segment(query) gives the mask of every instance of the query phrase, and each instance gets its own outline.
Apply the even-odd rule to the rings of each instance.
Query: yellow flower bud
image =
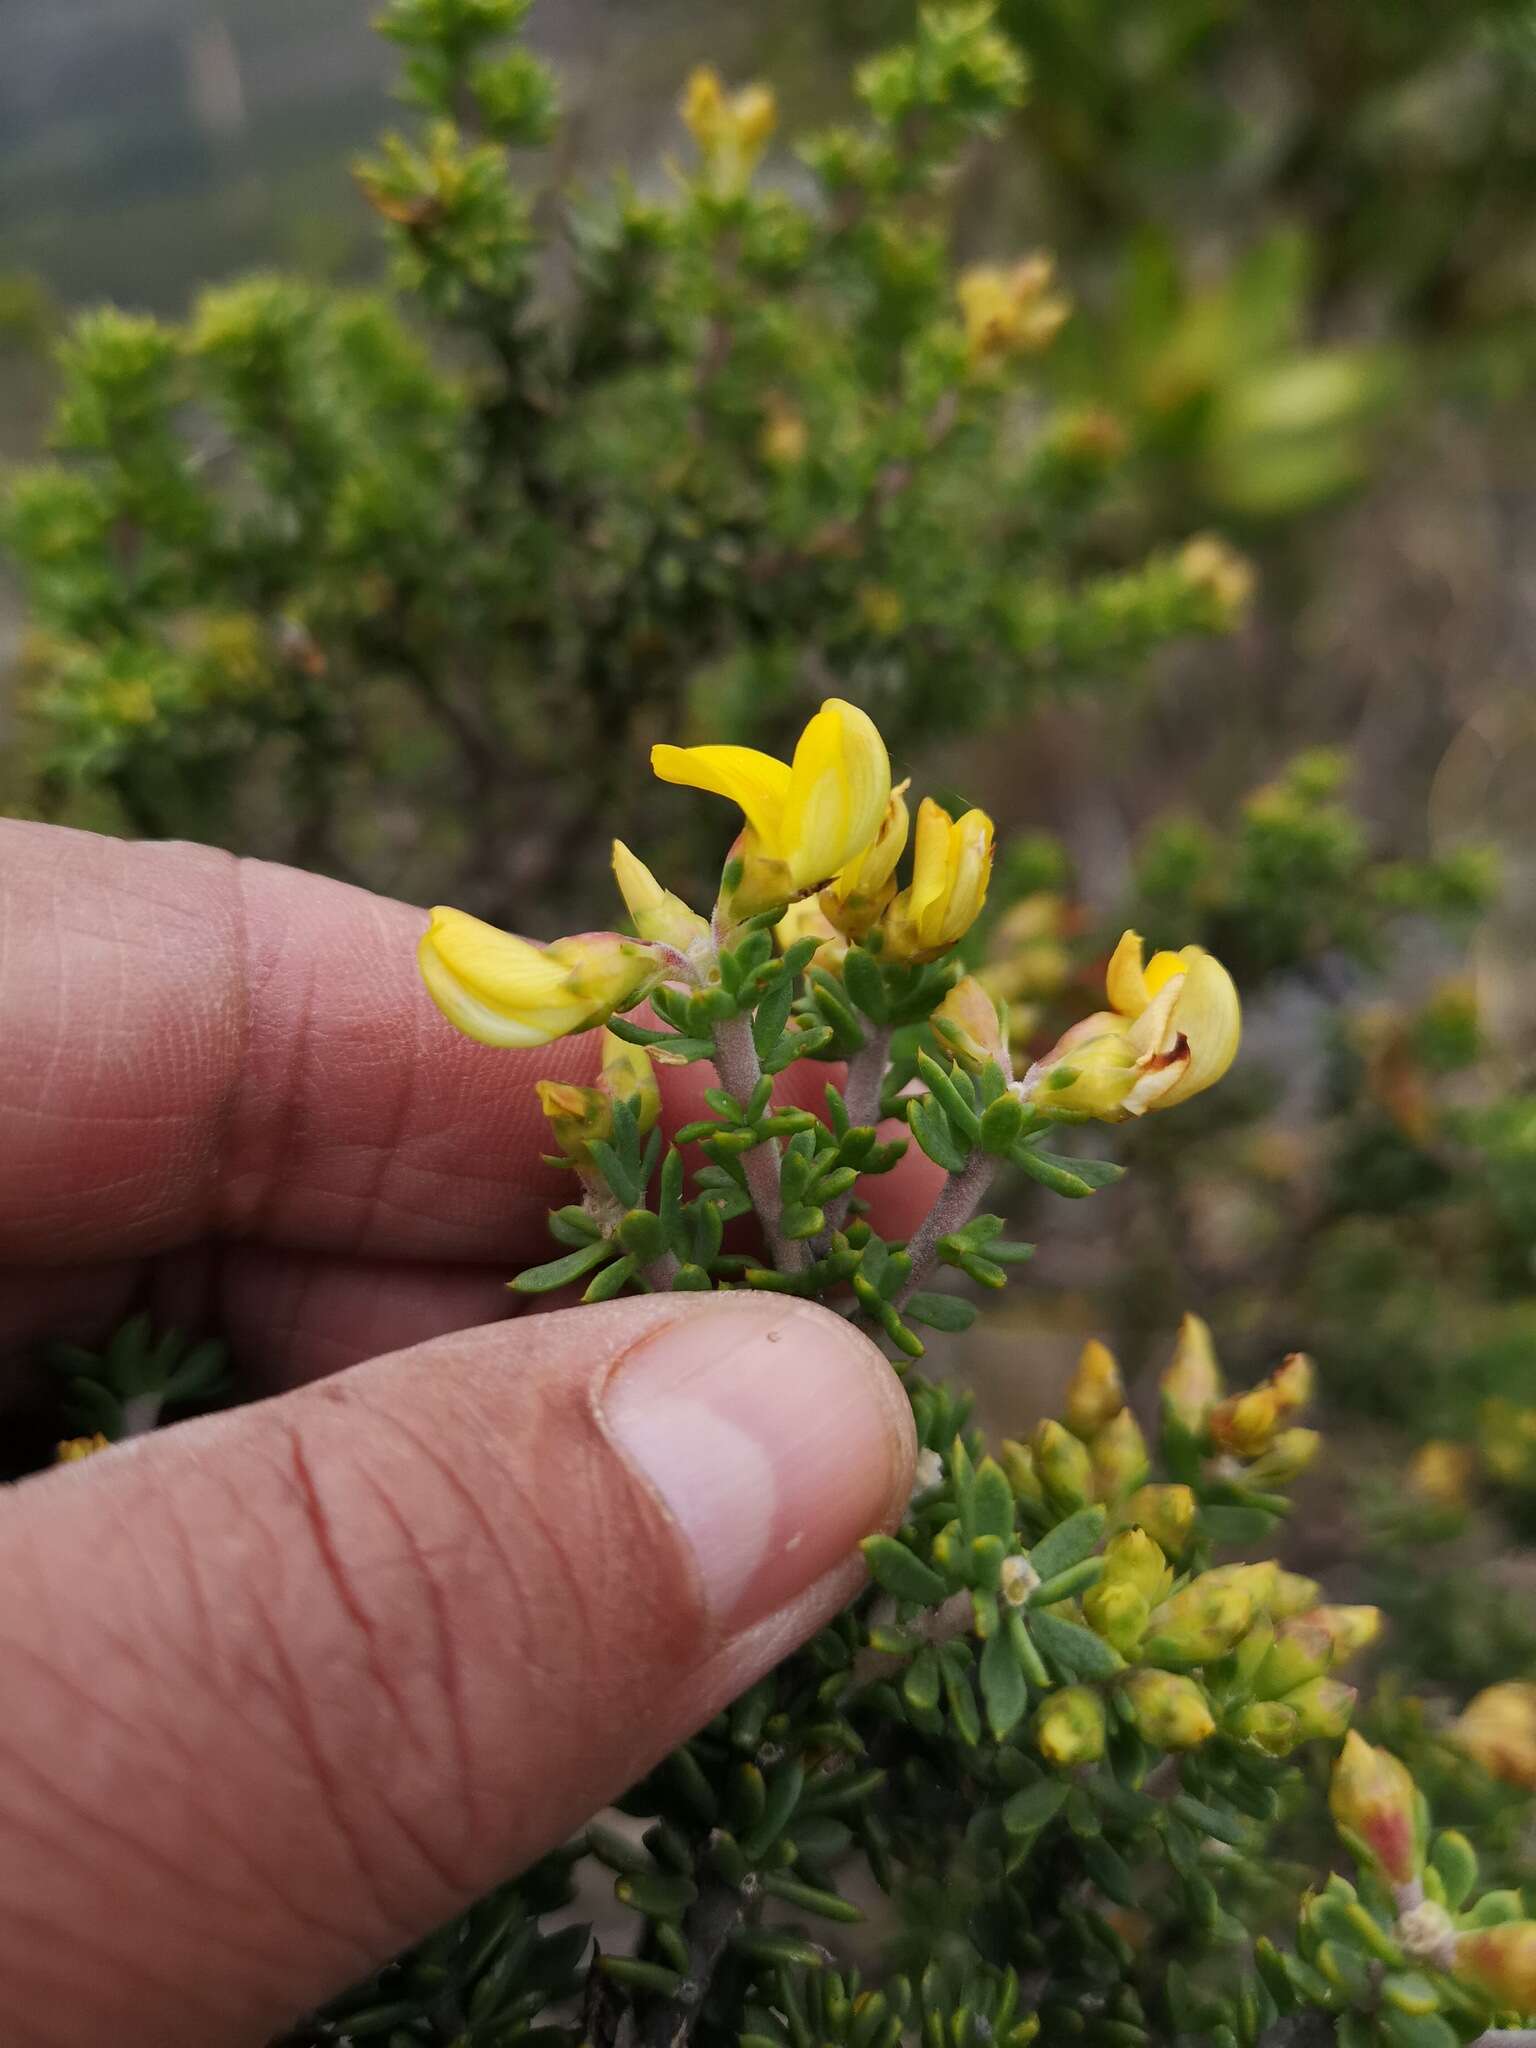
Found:
[[[1160,1546],[1145,1528],[1135,1527],[1122,1530],[1112,1537],[1105,1549],[1103,1583],[1118,1583],[1134,1587],[1153,1607],[1166,1598],[1173,1584],[1174,1574]]]
[[[104,1433],[98,1431],[92,1435],[59,1442],[55,1449],[55,1461],[60,1464],[80,1461],[110,1447],[110,1441]]]
[[[1210,1415],[1209,1424],[1212,1441],[1220,1449],[1246,1459],[1257,1458],[1267,1447],[1275,1431],[1281,1413],[1278,1398],[1269,1385],[1262,1385],[1217,1403]]]
[[[660,744],[652,749],[652,768],[661,780],[721,795],[738,804],[748,820],[726,871],[737,870],[726,891],[736,915],[745,917],[823,888],[868,847],[880,830],[891,792],[889,761],[883,740],[866,713],[841,699],[827,699],[800,735],[791,764],[740,745],[710,745],[688,748]]]
[[[1329,1635],[1334,1664],[1343,1662],[1368,1646],[1379,1637],[1383,1619],[1381,1610],[1374,1605],[1319,1605],[1305,1613],[1300,1619],[1323,1630]]]
[[[1038,1505],[1044,1505],[1045,1495],[1032,1448],[1014,1439],[1003,1439],[997,1455],[1016,1497]]]
[[[1089,1504],[1094,1486],[1088,1450],[1057,1421],[1047,1418],[1038,1425],[1032,1440],[1034,1466],[1050,1504],[1065,1514]]]
[[[641,940],[669,945],[685,955],[710,938],[708,922],[674,894],[665,890],[642,861],[620,840],[612,842],[612,867],[623,899]]]
[[[1101,1579],[1085,1593],[1082,1603],[1084,1616],[1091,1628],[1122,1654],[1127,1654],[1139,1644],[1145,1632],[1150,1613],[1148,1599],[1130,1582]]]
[[[1410,1490],[1426,1503],[1437,1508],[1459,1512],[1467,1508],[1471,1483],[1476,1469],[1476,1457],[1471,1447],[1442,1440],[1430,1440],[1422,1446],[1409,1466],[1408,1483]]]
[[[1130,1408],[1124,1408],[1095,1434],[1089,1448],[1098,1499],[1110,1504],[1132,1491],[1146,1476],[1149,1466],[1149,1452],[1139,1423]]]
[[[909,784],[905,781],[891,791],[879,829],[864,850],[853,857],[820,896],[820,907],[832,927],[852,939],[862,939],[874,926],[895,893],[894,874],[909,837],[909,815],[904,796]]]
[[[1141,936],[1128,930],[1119,942],[1106,974],[1110,1008],[1075,1025],[1026,1076],[1039,1106],[1072,1109],[1110,1122],[1173,1107],[1214,1084],[1226,1073],[1237,1052],[1241,1027],[1240,1003],[1229,974],[1215,959],[1197,946],[1157,954],[1143,968]],[[1051,1086],[1065,1072],[1076,1076],[1066,1087]]]
[[[1070,300],[1051,289],[1054,281],[1054,260],[1042,251],[1008,268],[990,265],[974,266],[960,275],[956,288],[966,338],[968,357],[972,370],[989,370],[1013,355],[1038,352],[1048,346],[1070,314]]]
[[[1288,1417],[1296,1413],[1312,1399],[1315,1381],[1315,1368],[1308,1354],[1296,1352],[1286,1356],[1270,1377],[1270,1384],[1275,1394],[1281,1416]]]
[[[1372,1863],[1391,1884],[1408,1884],[1419,1874],[1423,1859],[1424,1813],[1418,1791],[1405,1765],[1388,1751],[1373,1746],[1352,1730],[1332,1771],[1329,1798],[1330,1809],[1338,1827],[1362,1857]]]
[[[1510,1921],[1461,1934],[1456,1940],[1454,1973],[1486,1994],[1497,2010],[1525,2017],[1536,2013],[1536,1921]]]
[[[889,905],[880,923],[886,955],[897,962],[916,964],[940,958],[970,929],[985,903],[993,858],[993,822],[984,812],[973,808],[957,819],[926,797],[919,808],[915,838],[913,880]]]
[[[1250,1627],[1256,1612],[1252,1594],[1239,1584],[1210,1583],[1214,1574],[1203,1574],[1163,1603],[1152,1614],[1144,1647],[1147,1660],[1174,1668],[1201,1665],[1220,1657],[1234,1646]]]
[[[1178,1557],[1186,1547],[1198,1514],[1198,1503],[1191,1487],[1179,1484],[1158,1484],[1141,1486],[1118,1511],[1116,1519],[1127,1524],[1141,1526],[1167,1556]]]
[[[1322,1588],[1318,1582],[1295,1573],[1281,1570],[1276,1573],[1275,1589],[1270,1602],[1269,1612],[1277,1620],[1307,1613],[1318,1605]]]
[[[775,937],[781,949],[786,951],[803,938],[814,937],[820,942],[812,957],[811,964],[827,973],[840,976],[849,950],[849,941],[826,918],[816,897],[812,896],[791,904],[775,927]]]
[[[1099,1339],[1091,1338],[1084,1345],[1066,1392],[1062,1418],[1069,1429],[1085,1442],[1091,1440],[1095,1433],[1125,1408],[1125,1391],[1117,1362],[1112,1352]]]
[[[1242,1564],[1234,1564],[1215,1567],[1202,1575],[1202,1582],[1209,1587],[1235,1586],[1247,1593],[1252,1600],[1256,1616],[1270,1614],[1278,1585],[1279,1565],[1272,1559]]]
[[[626,1101],[633,1110],[642,1136],[653,1128],[660,1114],[660,1092],[650,1059],[643,1048],[634,1046],[605,1031],[602,1038],[602,1065],[599,1083],[595,1088],[545,1080],[536,1084],[536,1091],[557,1145],[566,1156],[579,1164],[588,1161],[592,1142],[610,1140],[614,1130],[613,1108],[615,1101]]]
[[[1159,1380],[1166,1411],[1194,1435],[1202,1434],[1212,1408],[1220,1398],[1223,1382],[1209,1326],[1198,1316],[1187,1312],[1181,1320],[1172,1359]]]
[[[726,195],[741,191],[762,155],[778,123],[775,96],[766,86],[754,84],[728,96],[717,72],[710,66],[700,66],[691,74],[680,103],[681,114],[717,190]]]
[[[588,933],[542,946],[504,932],[455,909],[437,907],[418,950],[419,967],[431,999],[456,1028],[482,1044],[525,1049],[592,1028],[617,1012],[634,1006],[666,977],[666,965],[646,945],[611,933]]]
[[[804,417],[796,408],[776,396],[769,399],[758,441],[759,452],[767,463],[776,468],[793,469],[803,461],[809,446],[809,431]]]
[[[1136,1729],[1149,1744],[1167,1751],[1181,1751],[1198,1747],[1215,1732],[1215,1720],[1205,1693],[1195,1681],[1186,1676],[1143,1667],[1128,1674],[1124,1682]]]
[[[1309,1468],[1321,1450],[1324,1439],[1317,1430],[1297,1427],[1279,1430],[1271,1439],[1267,1448],[1245,1476],[1253,1483],[1268,1486],[1287,1484]]]
[[[1316,1676],[1285,1695],[1282,1703],[1296,1715],[1299,1739],[1337,1739],[1348,1727],[1351,1713],[1357,1696],[1356,1689],[1326,1676]]]
[[[1233,1715],[1229,1724],[1236,1735],[1271,1756],[1282,1757],[1289,1754],[1300,1738],[1297,1716],[1289,1706],[1277,1701],[1250,1703]]]
[[[977,979],[966,975],[954,986],[928,1021],[947,1051],[966,1069],[975,1073],[994,1063],[1006,1074],[1010,1071],[1003,1020],[991,996]]]
[[[1334,1647],[1330,1633],[1306,1616],[1283,1621],[1276,1627],[1273,1640],[1254,1678],[1253,1689],[1257,1698],[1270,1699],[1285,1697],[1298,1687],[1326,1673],[1334,1662]]]
[[[1451,1738],[1493,1776],[1513,1785],[1536,1790],[1536,1683],[1511,1681],[1488,1687],[1475,1696],[1451,1727]]]
[[[1035,1743],[1047,1761],[1058,1768],[1068,1768],[1097,1761],[1104,1753],[1106,1738],[1106,1716],[1102,1697],[1093,1689],[1076,1684],[1047,1695],[1035,1718]]]

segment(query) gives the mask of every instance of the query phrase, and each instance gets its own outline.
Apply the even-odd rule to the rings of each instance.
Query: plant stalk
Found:
[[[780,1147],[777,1138],[769,1138],[741,1156],[746,1181],[776,1271],[787,1274],[803,1271],[810,1256],[806,1244],[784,1238],[781,1227]],[[722,1086],[743,1105],[749,1101],[762,1077],[749,1014],[742,1014],[714,1025],[715,1064]]]
[[[922,1286],[933,1265],[939,1240],[962,1227],[970,1220],[988,1190],[997,1167],[997,1159],[983,1151],[976,1151],[962,1172],[950,1175],[933,1207],[905,1247],[912,1262],[910,1275],[895,1300],[898,1310]]]

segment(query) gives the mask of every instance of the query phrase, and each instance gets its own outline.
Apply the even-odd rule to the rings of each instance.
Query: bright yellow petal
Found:
[[[651,768],[660,780],[723,796],[740,807],[768,853],[784,858],[782,839],[783,816],[791,785],[791,766],[757,750],[731,745],[710,745],[686,748],[660,743],[651,749]]]
[[[1135,1018],[1145,1009],[1151,997],[1143,969],[1143,941],[1140,934],[1128,929],[1120,939],[1111,958],[1106,975],[1106,990],[1111,1007],[1123,1016]]]
[[[1237,1053],[1241,1032],[1240,1000],[1229,973],[1214,957],[1203,952],[1185,969],[1183,987],[1173,1013],[1173,1026],[1189,1045],[1190,1058],[1176,1085],[1161,1098],[1160,1107],[1172,1107],[1216,1083],[1228,1071]]]
[[[708,933],[708,923],[674,894],[664,889],[649,869],[622,841],[614,840],[612,851],[613,871],[626,906],[642,939],[672,946],[683,952]]]
[[[951,835],[950,856],[952,865],[950,914],[947,923],[955,938],[962,936],[975,921],[985,903],[990,878],[993,848],[993,821],[984,811],[972,808],[957,821]]]
[[[1200,947],[1187,947],[1179,951],[1160,950],[1147,964],[1144,973],[1145,985],[1149,996],[1155,996],[1164,985],[1176,975],[1184,973],[1193,960],[1204,952]]]
[[[905,893],[907,914],[921,930],[927,916],[947,895],[949,883],[949,856],[952,821],[946,810],[926,796],[920,804],[915,836],[913,881]]]
[[[420,970],[429,995],[444,1016],[458,1031],[484,1045],[517,1049],[540,1045],[562,1035],[562,1027],[542,1012],[512,1013],[498,1010],[473,993],[449,971],[428,934],[423,937],[418,952]]]
[[[446,972],[481,999],[495,1005],[523,1009],[542,1006],[557,998],[566,984],[569,969],[536,944],[503,931],[465,913],[440,906],[432,911],[427,941]]]
[[[789,861],[796,883],[803,889],[828,883],[876,838],[884,818],[891,788],[888,753],[876,726],[862,710],[842,699],[828,699],[805,727],[796,746],[782,818],[780,854]]]
[[[865,849],[846,864],[837,877],[837,892],[840,897],[873,896],[889,881],[905,848],[910,832],[910,816],[905,800],[910,778],[892,789],[880,826],[875,837]]]

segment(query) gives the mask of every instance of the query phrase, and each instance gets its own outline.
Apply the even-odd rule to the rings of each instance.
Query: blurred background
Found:
[[[909,92],[987,98],[982,60],[919,84],[859,67],[916,32],[911,0],[780,0],[772,10],[677,0],[543,0],[526,43],[558,76],[558,118],[525,73],[398,80],[421,42],[375,34],[361,0],[9,0],[0,102],[0,434],[11,550],[0,591],[4,798],[10,810],[120,830],[189,832],[553,934],[573,912],[610,917],[587,821],[614,806],[646,855],[704,864],[671,800],[626,797],[621,773],[659,731],[779,739],[830,686],[886,711],[900,768],[996,814],[1004,850],[989,924],[975,945],[1026,1049],[1093,1004],[1109,944],[1132,921],[1156,944],[1209,943],[1239,976],[1250,1032],[1232,1082],[1177,1118],[1114,1135],[1130,1179],[1090,1204],[1016,1203],[1040,1249],[1027,1284],[964,1342],[988,1423],[1018,1433],[1061,1387],[1085,1335],[1107,1335],[1145,1391],[1186,1307],[1206,1315],[1239,1382],[1296,1347],[1317,1353],[1337,1441],[1294,1539],[1301,1569],[1345,1559],[1414,1622],[1393,1654],[1451,1698],[1536,1665],[1536,1091],[1536,393],[1536,12],[1527,1],[1003,0],[995,15],[1028,75],[919,177],[884,188],[845,141],[794,149]],[[678,94],[702,61],[774,89],[779,122],[748,199],[698,174]],[[954,279],[1012,264],[1045,249],[1066,319],[1003,348],[957,321]],[[461,126],[452,149],[354,166],[384,128],[422,136],[424,112]],[[551,767],[576,700],[619,782]],[[542,794],[521,840],[484,771],[502,761]],[[468,532],[490,566],[451,589],[437,533]],[[1472,1561],[1478,1597],[1448,1602],[1444,1575]],[[103,303],[151,320],[92,324]],[[492,194],[466,152],[495,156]]]

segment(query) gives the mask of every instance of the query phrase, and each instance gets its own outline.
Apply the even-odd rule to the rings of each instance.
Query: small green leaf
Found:
[[[910,1296],[902,1311],[908,1320],[947,1333],[961,1332],[969,1328],[976,1318],[976,1305],[963,1297],[923,1291]]]
[[[1012,1796],[1000,1810],[1004,1827],[1010,1835],[1019,1838],[1035,1834],[1058,1815],[1066,1802],[1070,1788],[1067,1781],[1057,1778],[1048,1778],[1028,1787]]]
[[[1030,1552],[1030,1561],[1043,1582],[1086,1559],[1097,1545],[1106,1523],[1106,1510],[1101,1504],[1080,1509],[1043,1536]]]
[[[1089,1681],[1108,1678],[1124,1667],[1119,1654],[1090,1630],[1043,1612],[1032,1613],[1029,1628],[1038,1648],[1068,1679]]]
[[[1002,1742],[1022,1718],[1028,1703],[1028,1687],[1007,1635],[1001,1631],[989,1637],[982,1651],[979,1673],[980,1688],[989,1726],[994,1739]]]
[[[600,1271],[589,1284],[582,1297],[583,1304],[587,1305],[615,1298],[636,1274],[636,1261],[632,1255],[627,1255]]]
[[[568,1285],[616,1255],[615,1247],[605,1240],[600,1239],[582,1246],[560,1258],[526,1270],[510,1283],[512,1290],[525,1294],[542,1294]]]
[[[883,1590],[899,1600],[925,1606],[935,1605],[945,1597],[948,1590],[944,1581],[909,1549],[893,1537],[877,1535],[864,1539],[861,1547],[872,1575]]]

